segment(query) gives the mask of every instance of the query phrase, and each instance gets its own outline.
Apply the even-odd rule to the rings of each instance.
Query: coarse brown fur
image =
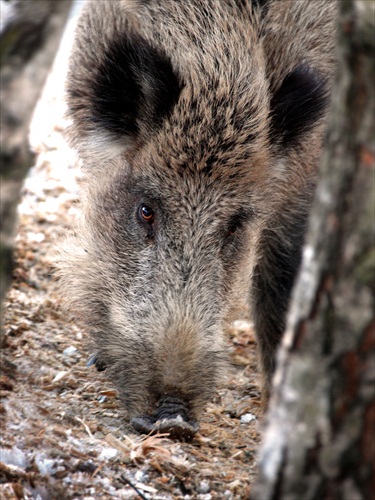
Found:
[[[67,241],[59,265],[60,284],[68,306],[77,321],[90,331],[96,346],[98,361],[106,367],[131,415],[150,415],[161,402],[171,397],[183,402],[188,420],[197,418],[225,370],[226,351],[222,325],[238,297],[246,297],[253,313],[267,388],[274,368],[275,352],[283,330],[290,291],[299,265],[307,216],[314,188],[334,63],[335,1],[221,0],[98,0],[87,4],[78,24],[67,87],[69,113],[72,119],[69,137],[83,163],[87,178],[82,205],[82,219],[74,237]],[[153,213],[150,224],[141,217],[142,206]]]

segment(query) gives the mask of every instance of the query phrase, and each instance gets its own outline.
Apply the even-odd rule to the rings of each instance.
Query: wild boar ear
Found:
[[[328,97],[326,79],[316,71],[306,65],[302,65],[297,67],[286,76],[281,85],[271,98],[271,141],[280,144],[285,148],[292,147],[298,143],[299,139],[311,129],[324,114],[326,108],[328,103]]]
[[[96,68],[87,66],[77,72],[80,78],[75,77],[73,66],[67,89],[69,113],[73,120],[73,125],[69,134],[73,145],[82,151],[86,150],[91,155],[96,154],[103,159],[108,159],[119,153],[133,151],[154,132],[158,129],[177,101],[182,89],[182,83],[169,58],[163,51],[152,46],[149,42],[139,35],[132,33],[123,35],[108,42],[103,54]]]

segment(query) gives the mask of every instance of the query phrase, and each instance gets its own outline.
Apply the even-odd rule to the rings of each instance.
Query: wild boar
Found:
[[[227,349],[223,331],[225,320],[238,298],[245,298],[254,320],[267,393],[275,363],[275,352],[283,332],[290,293],[300,263],[306,223],[315,185],[334,67],[335,2],[256,0],[97,0],[87,4],[78,23],[67,83],[68,112],[72,122],[68,135],[72,147],[76,149],[87,177],[81,204],[82,216],[74,236],[66,241],[59,264],[60,284],[68,309],[93,338],[97,366],[106,369],[128,411],[134,427],[142,432],[166,431],[175,436],[190,437],[198,430],[197,419],[226,371]]]

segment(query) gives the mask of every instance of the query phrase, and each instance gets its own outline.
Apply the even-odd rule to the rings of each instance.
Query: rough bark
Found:
[[[1,3],[1,45],[0,60],[1,96],[1,133],[0,137],[1,151],[0,195],[0,307],[1,307],[10,277],[12,266],[12,251],[14,232],[16,221],[16,209],[22,182],[33,162],[33,155],[28,142],[29,128],[34,109],[55,56],[71,5],[71,0],[11,0]]]
[[[264,439],[259,458],[259,477],[253,492],[253,499],[296,499],[369,500],[374,498],[375,413],[374,384],[374,295],[375,273],[374,220],[375,100],[374,96],[375,2],[342,0],[338,42],[339,64],[330,120],[317,193],[313,209],[301,273],[294,290],[287,328],[279,355],[277,371],[274,380],[274,390],[265,424]]]

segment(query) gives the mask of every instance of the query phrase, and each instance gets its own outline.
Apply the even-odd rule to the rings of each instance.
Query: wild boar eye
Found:
[[[232,227],[234,228],[231,228],[227,231],[226,238],[230,238],[234,236],[237,230],[237,227]]]
[[[233,220],[229,225],[226,230],[225,238],[228,239],[232,238],[236,233],[243,225],[243,221],[241,220]]]
[[[232,217],[229,221],[227,225],[224,230],[224,243],[233,241],[233,240],[237,239],[237,235],[242,232],[246,225],[246,223],[252,220],[254,214],[252,210],[246,209],[240,212]]]
[[[141,204],[138,211],[141,221],[147,222],[148,224],[152,224],[154,221],[154,210],[148,206]]]

